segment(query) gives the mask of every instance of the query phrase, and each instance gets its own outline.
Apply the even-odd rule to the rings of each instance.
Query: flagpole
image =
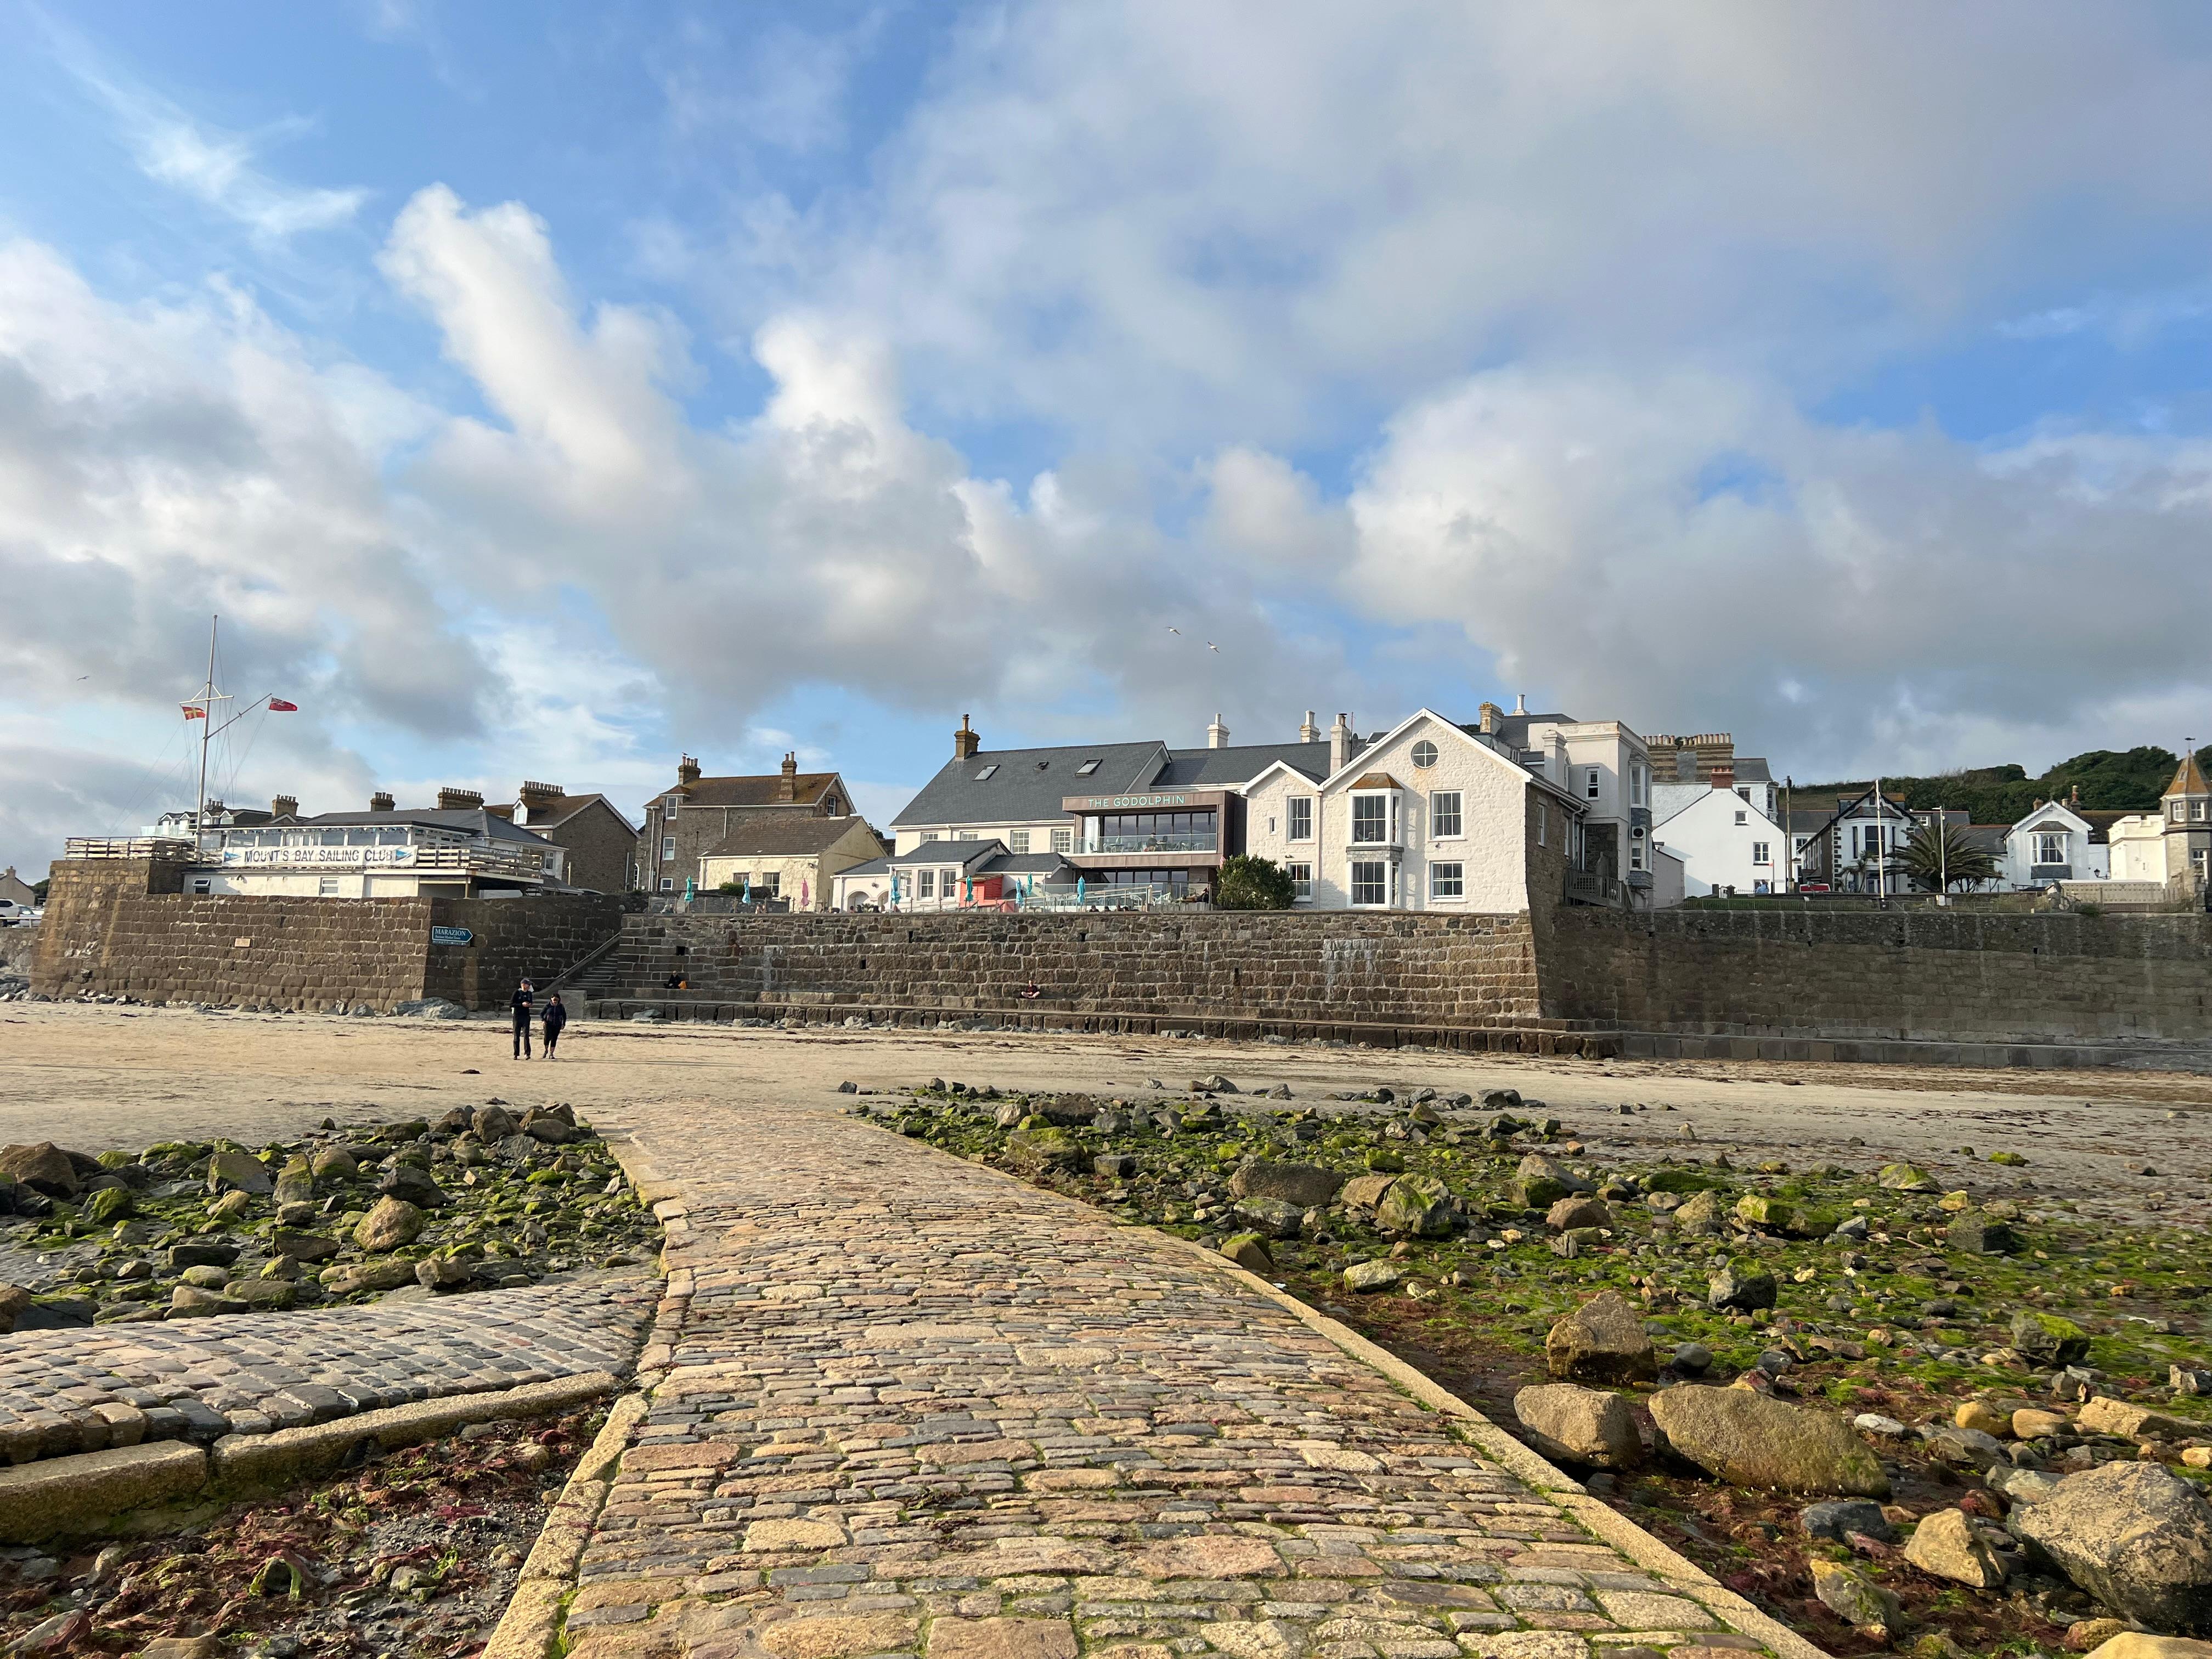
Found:
[[[218,613],[211,616],[207,678],[202,694],[203,711],[199,768],[193,817],[195,855],[204,846],[205,788],[209,745],[212,724],[211,708],[214,695],[213,682],[219,617]]]

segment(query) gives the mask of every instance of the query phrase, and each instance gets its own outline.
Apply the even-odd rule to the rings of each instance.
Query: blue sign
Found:
[[[473,931],[462,927],[434,926],[431,930],[431,944],[440,945],[468,945],[473,942]]]

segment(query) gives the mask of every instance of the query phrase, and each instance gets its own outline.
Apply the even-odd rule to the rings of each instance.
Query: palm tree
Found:
[[[1952,886],[1972,885],[1996,878],[1998,870],[1995,859],[1968,836],[1966,826],[1936,822],[1921,823],[1899,853],[1900,867],[1917,887],[1930,890],[1943,890]]]

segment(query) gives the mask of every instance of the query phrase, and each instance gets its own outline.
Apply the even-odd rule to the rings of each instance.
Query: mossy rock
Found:
[[[85,1205],[83,1214],[87,1222],[94,1227],[106,1227],[125,1220],[137,1212],[137,1201],[134,1194],[127,1188],[106,1188],[94,1193]]]
[[[1009,1136],[1006,1144],[1007,1156],[1018,1169],[1031,1174],[1050,1170],[1073,1170],[1080,1167],[1085,1155],[1082,1145],[1071,1132],[1048,1125],[1034,1129],[1025,1127]]]
[[[1790,1230],[1798,1212],[1793,1205],[1780,1198],[1758,1194],[1747,1194],[1739,1200],[1733,1212],[1738,1218],[1753,1225],[1783,1231]]]
[[[1728,1184],[1725,1181],[1700,1170],[1680,1168],[1664,1168],[1639,1177],[1641,1186],[1648,1192],[1684,1194],[1725,1188]]]

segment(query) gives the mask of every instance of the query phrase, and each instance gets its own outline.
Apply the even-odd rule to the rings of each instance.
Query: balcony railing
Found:
[[[1210,854],[1218,850],[1218,838],[1215,834],[1205,832],[1172,832],[1151,835],[1095,836],[1079,844],[1077,852],[1091,854],[1118,854],[1161,852]]]
[[[176,860],[189,859],[194,854],[194,844],[190,838],[151,837],[70,837],[64,842],[64,860],[129,859],[158,858]]]
[[[1627,904],[1627,887],[1620,878],[1598,872],[1570,869],[1566,873],[1565,891],[1567,898],[1583,902],[1622,908]]]

